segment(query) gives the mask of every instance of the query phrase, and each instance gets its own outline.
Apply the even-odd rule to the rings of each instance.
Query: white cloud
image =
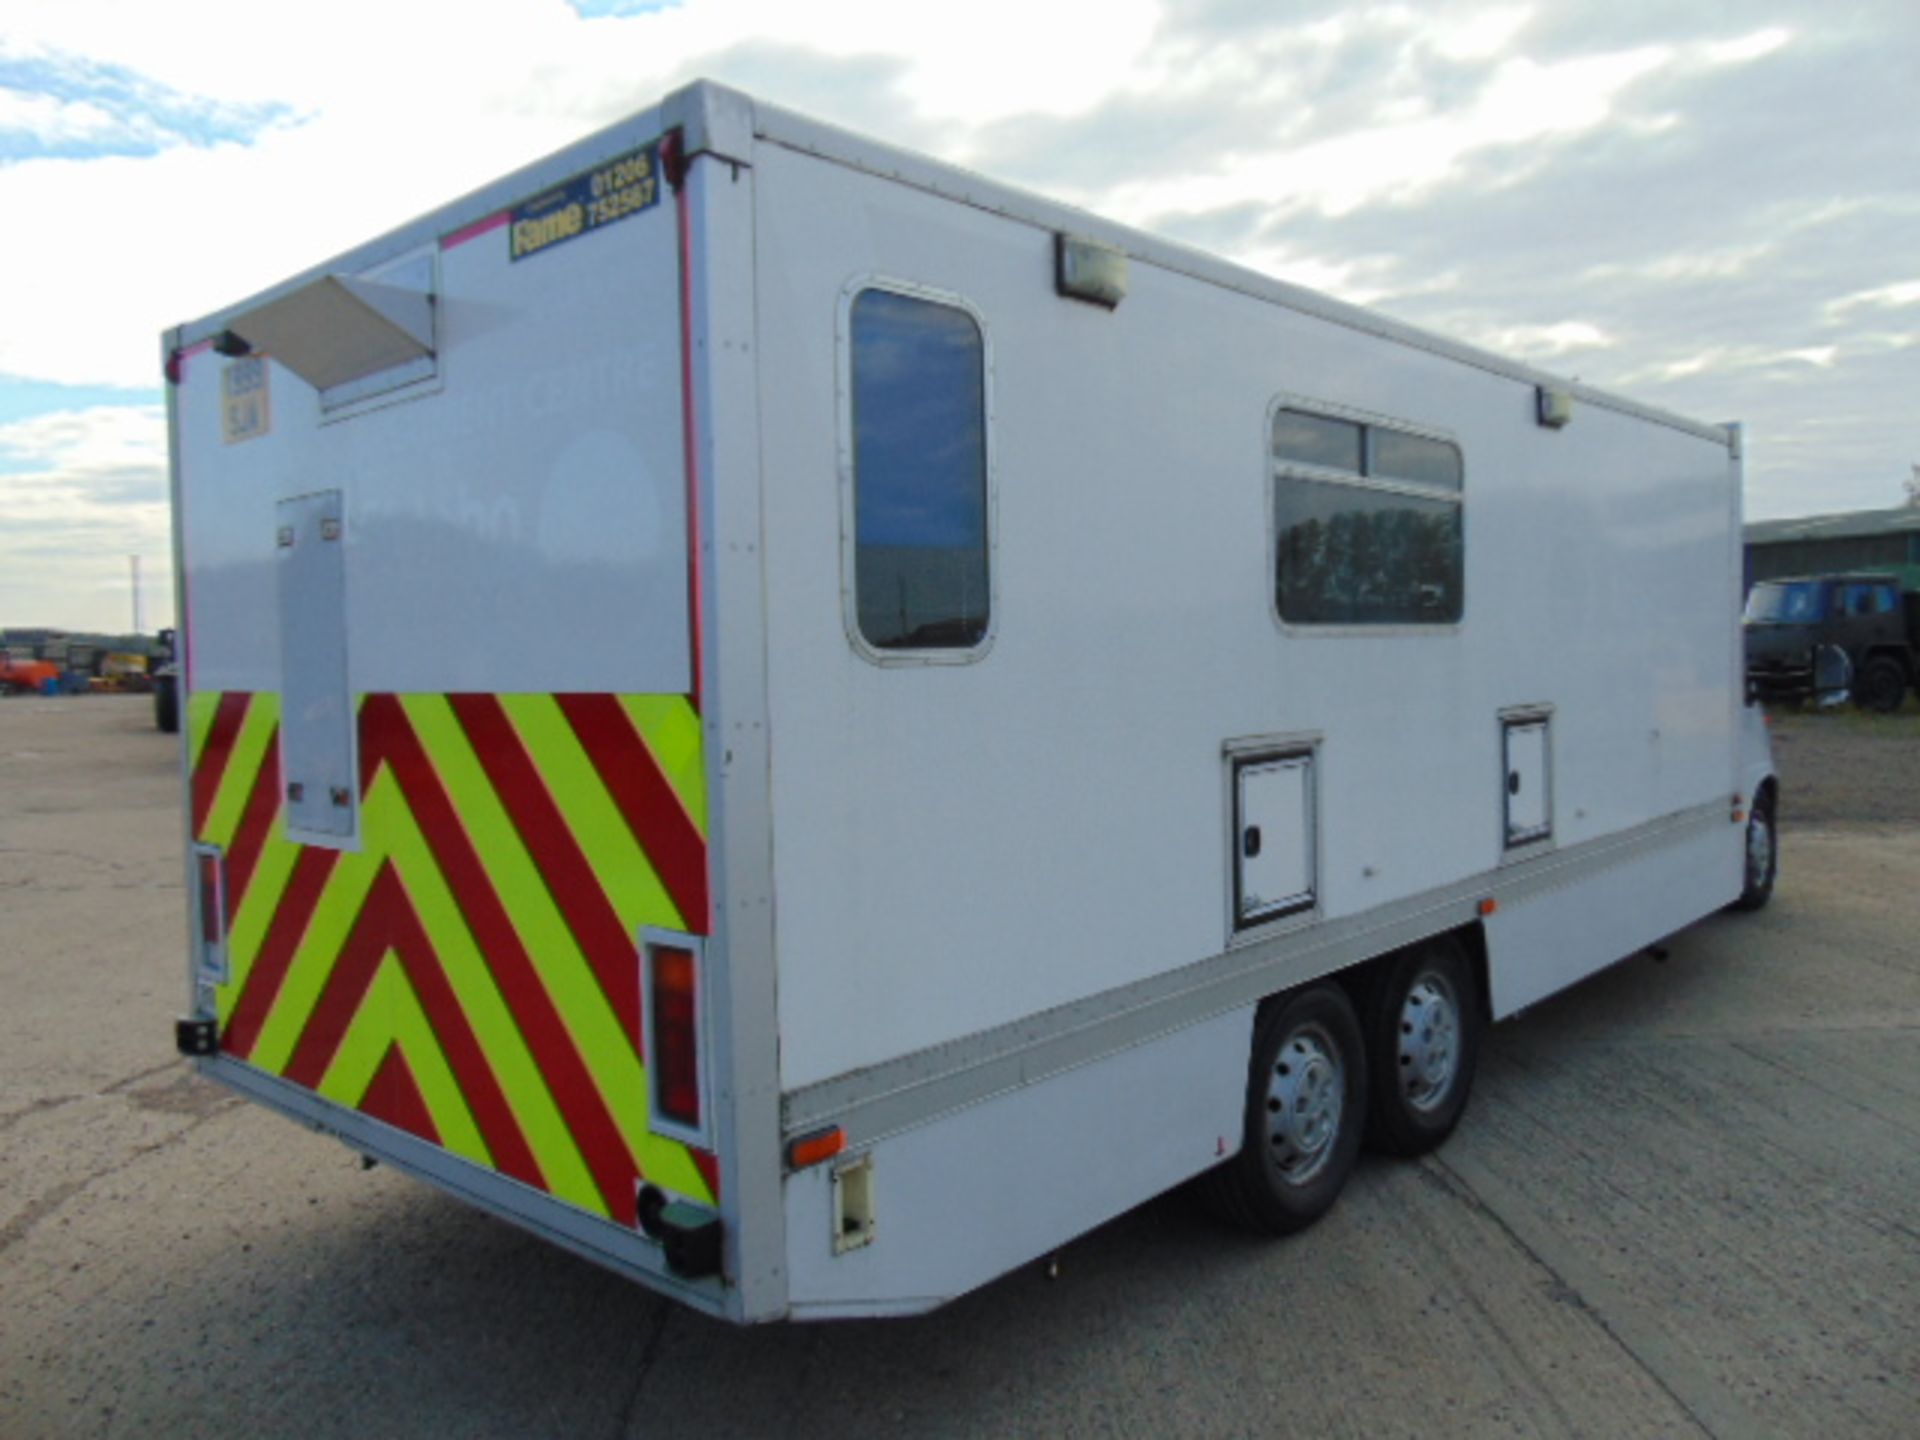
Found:
[[[1678,380],[1709,374],[1737,374],[1741,372],[1795,370],[1803,367],[1818,370],[1832,370],[1843,357],[1841,346],[1828,345],[1782,349],[1759,345],[1713,347],[1637,369],[1617,378],[1614,383],[1627,386]]]
[[[1871,63],[1893,47],[1871,16],[1796,32],[1781,0],[1756,0],[1735,18],[1704,5],[1591,10],[1509,0],[1348,4],[1303,25],[1284,7],[1117,0],[1097,8],[989,0],[942,11],[885,0],[699,0],[638,16],[584,22],[561,0],[335,0],[322,9],[263,8],[254,0],[8,0],[0,58],[127,80],[126,102],[0,92],[0,127],[64,144],[136,139],[148,90],[177,105],[179,125],[154,112],[160,153],[138,158],[27,159],[0,166],[7,263],[0,271],[0,376],[155,386],[161,328],[224,307],[631,111],[699,73],[739,83],[764,97],[1017,178],[1028,120],[1064,141],[1031,168],[1051,192],[1117,218],[1185,234],[1261,269],[1533,358],[1580,354],[1612,384],[1649,384],[1660,403],[1750,415],[1762,457],[1769,406],[1783,417],[1849,404],[1855,445],[1912,448],[1892,418],[1911,391],[1917,282],[1889,272],[1887,236],[1920,216],[1887,138],[1911,133],[1909,97]],[[116,422],[96,411],[89,434],[33,463],[42,502],[54,476],[100,480]],[[12,528],[33,485],[0,472],[0,511]],[[206,140],[263,123],[247,143]]]
[[[65,55],[123,67],[184,94],[290,106],[308,119],[263,131],[252,143],[173,148],[155,156],[27,160],[0,169],[0,212],[8,216],[9,263],[0,277],[0,373],[72,383],[154,384],[161,329],[228,305],[613,120],[745,41],[803,46],[830,56],[906,56],[901,84],[921,117],[951,123],[949,156],[962,157],[967,128],[1012,112],[1068,113],[1104,97],[1150,39],[1158,10],[1147,0],[1115,0],[1091,19],[1074,7],[1037,7],[1014,0],[978,0],[928,44],[925,16],[914,8],[862,0],[802,7],[759,0],[727,6],[695,4],[615,21],[582,21],[559,0],[490,7],[484,24],[456,0],[338,0],[300,25],[266,24],[258,5],[230,0],[177,0],[165,6],[120,6],[100,0],[14,0],[8,54],[58,64]],[[107,117],[45,99],[23,101],[22,123],[43,137],[88,138]]]
[[[1432,44],[1439,53],[1453,60],[1489,59],[1508,49],[1532,17],[1531,8],[1524,6],[1493,8],[1460,16],[1443,15],[1438,20]]]
[[[1895,309],[1920,304],[1920,280],[1913,280],[1856,292],[1831,302],[1825,307],[1828,320],[1840,320],[1860,308]]]
[[[1587,350],[1610,348],[1617,343],[1615,339],[1599,326],[1586,321],[1564,321],[1552,324],[1507,326],[1485,331],[1476,339],[1489,348],[1529,359],[1547,359]]]
[[[1334,217],[1376,202],[1410,206],[1452,180],[1463,162],[1484,151],[1569,137],[1602,125],[1629,86],[1673,62],[1672,49],[1654,46],[1548,63],[1517,56],[1499,64],[1470,104],[1357,129],[1298,146],[1223,156],[1219,167],[1188,177],[1157,176],[1116,190],[1108,199],[1121,213],[1148,222],[1170,215],[1216,209],[1251,196],[1265,196],[1284,206],[1309,206]],[[1384,95],[1383,112],[1393,113]]]
[[[0,625],[49,624],[78,629],[120,630],[132,622],[127,556],[142,556],[146,620],[150,628],[172,623],[171,578],[164,411],[158,406],[128,406],[53,413],[0,426]]]
[[[1785,27],[1769,27],[1729,41],[1709,43],[1699,48],[1700,59],[1707,65],[1720,66],[1745,64],[1772,54],[1786,46],[1793,39],[1793,32]]]
[[[102,407],[56,412],[0,426],[0,458],[26,469],[61,466],[80,470],[97,471],[133,465],[164,464],[166,456],[165,413],[160,405]]]
[[[123,128],[110,113],[90,102],[62,100],[49,95],[25,93],[19,90],[0,87],[0,131],[29,134],[47,143],[66,144],[100,143],[118,137]]]
[[[1667,283],[1679,281],[1722,280],[1746,275],[1775,252],[1777,247],[1770,241],[1721,248],[1681,252],[1646,261],[1622,262],[1591,267],[1580,276],[1584,283],[1629,279]]]

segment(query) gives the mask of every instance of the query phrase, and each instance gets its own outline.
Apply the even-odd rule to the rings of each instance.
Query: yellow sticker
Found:
[[[266,435],[271,427],[267,362],[264,356],[251,355],[229,361],[222,371],[222,425],[224,442],[230,444]]]

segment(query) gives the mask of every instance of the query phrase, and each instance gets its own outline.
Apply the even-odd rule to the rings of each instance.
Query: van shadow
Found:
[[[1194,1362],[1233,1296],[1284,1271],[1310,1272],[1316,1231],[1279,1247],[1221,1227],[1180,1191],[1146,1204],[1078,1239],[1059,1256],[1058,1279],[1032,1264],[923,1318],[738,1328],[700,1315],[405,1179],[375,1171],[358,1198],[287,1204],[237,1247],[206,1257],[190,1290],[168,1282],[124,1312],[163,1316],[115,1342],[115,1410],[137,1428],[195,1431],[216,1419],[256,1435],[793,1435],[869,1433],[1035,1433],[1070,1409],[1082,1425],[1111,1396],[1148,1382],[1166,1391],[1199,1384]]]

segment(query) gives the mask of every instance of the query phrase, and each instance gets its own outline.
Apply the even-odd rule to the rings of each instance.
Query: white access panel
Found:
[[[1539,718],[1509,722],[1504,727],[1505,775],[1505,836],[1508,847],[1530,843],[1549,837],[1552,828],[1547,719]]]
[[[1312,905],[1314,893],[1312,759],[1307,753],[1243,764],[1236,767],[1236,927],[1242,928]]]
[[[346,542],[343,496],[338,489],[281,500],[276,507],[275,549],[277,556],[280,647],[283,674],[280,745],[289,837],[308,843],[338,844],[355,834],[356,783],[353,756],[353,707],[348,693],[344,565]]]

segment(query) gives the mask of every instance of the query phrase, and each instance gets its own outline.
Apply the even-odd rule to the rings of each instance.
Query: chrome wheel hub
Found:
[[[1341,1125],[1345,1099],[1345,1075],[1336,1047],[1329,1035],[1319,1024],[1308,1024],[1292,1032],[1282,1044],[1269,1077],[1267,1103],[1269,1158],[1282,1181],[1294,1185],[1306,1184],[1319,1174],[1332,1154]]]
[[[1457,998],[1450,983],[1438,973],[1426,972],[1415,978],[1403,1001],[1399,1018],[1397,1048],[1398,1074],[1403,1096],[1410,1107],[1421,1112],[1434,1109],[1446,1100],[1457,1072],[1460,1054],[1460,1018]]]

